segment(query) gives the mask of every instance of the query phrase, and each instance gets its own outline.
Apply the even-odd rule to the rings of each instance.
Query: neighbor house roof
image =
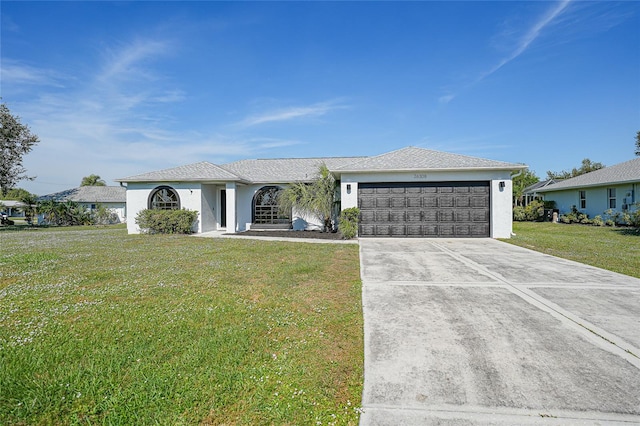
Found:
[[[549,192],[568,189],[616,184],[620,184],[630,182],[640,182],[640,158],[636,158],[628,161],[587,173],[568,179],[562,181],[538,190],[538,192]]]
[[[209,162],[204,161],[202,162],[156,171],[114,180],[120,182],[163,182],[186,181],[242,181],[242,178],[216,165]]]
[[[415,147],[408,147],[373,157],[368,157],[356,162],[344,165],[333,170],[343,172],[389,171],[425,170],[498,169],[518,170],[528,168],[524,165],[504,162],[438,151]]]
[[[540,181],[527,187],[523,189],[522,193],[524,194],[533,193],[537,192],[540,189],[561,181],[562,180],[551,179],[547,179],[549,180]]]
[[[207,162],[202,162],[143,174],[115,180],[119,182],[157,182],[190,181],[208,182],[217,181],[233,181],[245,183],[283,183],[313,180],[317,174],[319,166],[324,163],[330,171],[335,173],[348,172],[427,170],[482,170],[486,169],[505,170],[518,170],[528,168],[524,165],[491,160],[413,147],[408,147],[399,150],[373,157],[329,157],[307,158],[255,159],[242,160],[218,166]]]
[[[71,189],[55,193],[42,196],[37,199],[40,201],[52,200],[57,201],[69,201],[91,203],[113,203],[126,202],[126,187],[118,186],[83,186]]]

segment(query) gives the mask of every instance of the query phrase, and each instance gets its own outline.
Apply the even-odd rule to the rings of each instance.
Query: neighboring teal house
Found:
[[[561,214],[570,212],[573,206],[581,212],[585,213],[592,218],[610,209],[616,212],[632,212],[637,210],[640,199],[638,192],[640,188],[640,158],[635,159],[594,171],[541,188],[537,189],[537,193],[543,195],[545,201],[554,201]]]

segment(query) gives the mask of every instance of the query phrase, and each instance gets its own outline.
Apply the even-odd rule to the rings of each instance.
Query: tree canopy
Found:
[[[540,181],[539,177],[534,172],[529,170],[525,170],[520,174],[512,178],[513,191],[513,195],[516,201],[516,205],[521,205],[524,189]]]
[[[39,141],[38,137],[30,132],[28,126],[21,123],[19,117],[13,116],[4,102],[0,106],[0,195],[4,195],[21,180],[26,179],[34,179],[27,176],[26,170],[23,166],[22,159]]]
[[[636,156],[640,156],[640,131],[638,131],[636,135],[635,150],[635,154]]]
[[[574,168],[570,171],[564,170],[560,172],[547,171],[547,179],[566,179],[574,177],[590,172],[601,169],[605,167],[605,165],[599,162],[592,162],[589,158],[584,158],[579,168]]]
[[[106,182],[98,175],[92,174],[90,175],[82,178],[82,180],[80,186],[106,186]]]

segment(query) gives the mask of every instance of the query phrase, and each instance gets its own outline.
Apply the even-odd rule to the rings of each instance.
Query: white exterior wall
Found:
[[[559,191],[547,192],[542,193],[545,201],[555,201],[556,207],[562,215],[571,212],[573,205],[579,211],[587,214],[591,219],[598,215],[603,215],[605,211],[609,209],[608,188],[616,188],[616,207],[613,211],[622,212],[622,204],[627,204],[630,212],[638,208],[632,205],[640,200],[638,192],[640,188],[640,184],[624,184],[620,185],[613,185],[594,187],[576,188]],[[579,193],[582,190],[586,191],[586,208],[581,208]]]
[[[117,215],[120,223],[126,222],[126,203],[102,202],[98,202],[94,203],[82,203],[83,206],[88,209],[91,209],[92,205],[98,206],[99,205],[104,207]]]
[[[281,188],[285,188],[289,185],[283,184],[256,184],[252,185],[247,185],[239,186],[237,192],[237,198],[238,232],[248,230],[252,223],[253,210],[253,199],[256,193],[262,188],[266,186],[276,186]],[[322,229],[322,220],[301,214],[294,209],[292,213],[293,230],[307,230]]]
[[[358,206],[358,182],[436,182],[459,181],[490,181],[490,209],[491,213],[490,224],[490,237],[495,238],[510,238],[512,231],[512,186],[510,171],[471,171],[467,172],[455,171],[448,171],[436,172],[431,171],[427,172],[368,173],[357,174],[353,173],[346,173],[341,175],[341,209]],[[500,182],[505,182],[504,188],[500,190]],[[346,189],[351,184],[351,190]]]
[[[148,208],[148,202],[151,192],[156,188],[160,186],[168,186],[176,191],[180,200],[180,207],[185,209],[198,211],[198,217],[194,226],[194,232],[202,232],[202,221],[201,217],[202,213],[202,192],[200,183],[128,183],[126,193],[128,214],[127,227],[129,234],[136,234],[140,233],[140,229],[135,222],[136,217],[140,211]]]
[[[200,212],[201,232],[213,231],[218,229],[219,220],[219,216],[217,212],[218,196],[219,188],[215,185],[203,184],[201,190],[201,197],[202,195]]]

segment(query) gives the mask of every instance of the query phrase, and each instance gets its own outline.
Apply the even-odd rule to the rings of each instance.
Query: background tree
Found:
[[[566,179],[574,177],[590,172],[601,169],[605,167],[605,165],[599,162],[592,162],[589,158],[584,158],[579,168],[573,168],[570,172],[565,170],[558,172],[547,171],[547,177],[550,179]]]
[[[25,216],[27,223],[31,224],[33,219],[37,212],[37,208],[38,198],[36,195],[32,194],[27,191],[25,191],[21,196],[19,200],[24,204],[23,211],[25,212]]]
[[[640,156],[640,131],[638,131],[636,135],[635,150],[635,154],[636,156]]]
[[[98,175],[92,174],[90,175],[82,178],[82,180],[80,186],[106,186],[106,182]]]
[[[0,104],[0,195],[4,195],[7,191],[15,186],[18,181],[25,179],[34,179],[26,176],[26,170],[23,166],[22,161],[23,156],[31,151],[32,147],[39,142],[38,136],[32,134],[27,126],[21,123],[19,117],[14,117],[5,103]]]
[[[19,200],[21,201],[23,197],[28,196],[32,196],[37,198],[37,195],[33,194],[26,190],[21,188],[13,188],[9,190],[8,190],[4,196],[3,199],[8,200]]]
[[[299,182],[293,183],[288,187],[279,192],[278,199],[280,211],[288,214],[294,207],[300,214],[307,214],[315,216],[319,218],[323,221],[323,232],[328,232],[332,230],[332,217],[337,197],[337,191],[335,179],[325,164],[322,164],[319,168],[318,176],[311,183]]]
[[[515,205],[521,205],[523,196],[524,189],[540,181],[539,177],[534,172],[529,170],[524,170],[520,175],[513,177],[512,182],[513,190],[513,194],[515,201]]]

